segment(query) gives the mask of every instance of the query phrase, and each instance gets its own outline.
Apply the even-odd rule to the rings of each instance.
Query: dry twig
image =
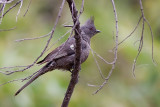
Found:
[[[142,18],[142,15],[139,19],[138,23],[137,24],[131,33],[120,42],[117,44],[120,45],[121,44],[130,37],[132,36],[132,35],[137,29]],[[114,46],[114,48],[115,48],[115,47]]]
[[[149,27],[151,33],[152,43],[152,60],[155,65],[156,65],[156,63],[154,59],[154,55],[153,54],[154,52],[153,47],[154,49],[153,44],[154,40],[153,42],[154,38],[153,40],[153,33],[151,27],[149,23],[145,17],[142,3],[142,0],[139,0],[140,7],[142,16],[142,31],[140,41],[137,55],[134,60],[132,68],[133,75],[135,78],[135,69],[137,60],[141,52],[143,47],[143,43],[144,29],[145,25],[144,27],[145,23],[146,22]]]
[[[12,6],[5,12],[3,12],[5,13],[1,15],[0,18],[2,18],[11,10],[15,7],[20,3],[21,3],[21,0],[20,0],[17,2]],[[1,13],[1,12],[0,11],[0,13]]]
[[[6,4],[3,4],[3,5],[0,12],[1,14],[0,21],[0,25],[2,23],[3,15],[4,15],[4,11]]]
[[[18,70],[12,71],[6,71],[7,76],[8,75],[18,72],[22,72],[34,66],[39,59],[41,56],[42,58],[42,56],[45,52],[47,49],[52,38],[57,25],[61,16],[62,11],[64,6],[65,0],[63,0],[60,7],[57,18],[56,19],[55,23],[51,31],[51,34],[42,52],[41,53],[32,64],[28,65],[26,68]]]
[[[98,62],[96,58],[92,49],[91,48],[92,55],[94,59],[94,60],[96,63],[96,65],[102,78],[102,79],[106,79],[105,78],[102,72]]]
[[[16,16],[16,23],[18,19],[18,15],[19,15],[23,4],[23,0],[20,0],[21,2],[19,9]]]
[[[115,46],[114,55],[114,59],[112,63],[112,67],[110,71],[109,72],[108,76],[106,77],[104,82],[103,82],[101,86],[100,84],[100,87],[92,94],[95,94],[101,90],[105,85],[105,83],[106,85],[112,73],[115,68],[115,66],[117,59],[118,45],[118,35],[119,37],[118,31],[119,33],[118,26],[118,19],[115,5],[114,0],[111,0],[113,8],[115,19],[115,23],[116,33]]]
[[[16,27],[12,27],[14,28],[6,29],[0,29],[0,32],[5,31],[10,31],[16,29]]]
[[[29,9],[31,4],[32,0],[30,0],[26,11],[24,15],[23,14],[24,18],[28,12]]]
[[[27,38],[15,40],[15,42],[21,42],[27,40],[33,40],[43,38],[48,36],[52,33],[50,31],[48,34],[38,37],[31,38]]]

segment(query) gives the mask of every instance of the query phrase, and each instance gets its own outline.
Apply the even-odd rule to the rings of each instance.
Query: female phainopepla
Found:
[[[59,69],[71,71],[72,70],[74,66],[75,52],[75,40],[74,35],[67,40],[67,41],[57,48],[47,55],[43,60],[38,62],[37,64],[42,64],[46,63],[46,65],[39,70],[29,81],[16,92],[15,95],[17,95],[26,87],[36,79],[40,76],[46,73],[55,69]],[[84,25],[80,27],[82,40],[81,41],[82,46],[81,57],[81,63],[83,63],[88,57],[90,49],[90,41],[91,37],[92,37],[96,34],[100,32],[98,29],[97,31],[94,25],[94,21],[93,18],[90,18]]]

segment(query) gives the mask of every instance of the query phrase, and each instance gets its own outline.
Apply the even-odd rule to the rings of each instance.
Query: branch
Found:
[[[0,29],[0,32],[5,31],[10,31],[16,29],[16,27],[12,27],[14,28],[6,29]]]
[[[94,54],[94,52],[90,47],[92,54],[92,55],[96,64],[97,67],[100,74],[102,78],[102,79],[106,79],[105,78],[102,72],[99,64]]]
[[[2,0],[4,1],[1,0],[0,3],[7,4],[5,3],[10,3],[16,0]]]
[[[49,33],[39,37],[27,38],[15,40],[15,42],[20,42],[28,40],[33,40],[43,38],[48,36],[52,33],[50,31]]]
[[[29,9],[31,4],[32,0],[30,0],[26,11],[24,15],[23,14],[24,18],[28,12]]]
[[[113,8],[115,19],[115,23],[116,33],[115,46],[114,55],[114,59],[112,63],[112,67],[110,71],[109,72],[108,76],[106,77],[104,83],[103,81],[102,85],[100,85],[99,89],[98,89],[92,94],[95,94],[99,92],[105,85],[106,84],[107,84],[110,77],[112,73],[115,68],[115,66],[117,59],[118,45],[118,38],[119,34],[118,31],[119,33],[118,26],[118,19],[115,5],[114,0],[111,0]]]
[[[1,15],[0,20],[0,25],[2,22],[4,11],[6,4],[3,4],[3,5],[0,11]]]
[[[21,3],[21,0],[20,0],[17,2],[12,6],[3,14],[2,13],[2,17],[1,15],[0,18],[3,18],[9,11],[15,7],[20,3]],[[0,13],[1,13],[1,12],[0,11]]]
[[[74,68],[72,72],[71,79],[68,87],[66,93],[62,104],[61,107],[68,107],[69,102],[71,98],[73,92],[76,84],[78,82],[78,78],[81,65],[80,59],[81,57],[81,33],[80,26],[79,17],[82,12],[82,10],[84,6],[84,0],[82,0],[82,4],[81,9],[79,16],[78,17],[78,12],[75,6],[74,0],[67,0],[72,16],[72,17],[74,24],[75,27],[73,27],[75,34],[75,40],[76,44],[75,53],[75,57]]]
[[[156,65],[156,61],[155,63],[153,52],[154,54],[153,50],[154,52],[153,47],[154,49],[153,42],[154,42],[153,39],[154,41],[153,37],[153,33],[151,27],[149,23],[145,17],[142,3],[142,0],[139,0],[140,10],[141,8],[142,20],[142,32],[139,45],[138,52],[136,58],[134,60],[132,68],[133,75],[135,78],[135,69],[137,60],[142,50],[143,46],[143,41],[144,31],[144,27],[145,21],[149,27],[151,33],[152,43],[152,60],[155,65]]]
[[[16,21],[17,23],[19,13],[20,13],[23,3],[23,0],[20,0],[21,2],[19,9],[16,16]]]
[[[137,29],[142,18],[142,15],[139,19],[138,23],[137,24],[131,33],[120,42],[117,44],[120,45],[121,44],[131,36],[132,36],[132,35],[136,30]],[[114,46],[113,50],[115,48]]]
[[[41,58],[43,54],[44,54],[47,49],[52,38],[57,25],[61,16],[62,11],[64,6],[65,0],[63,0],[60,7],[57,18],[56,19],[55,23],[51,31],[51,34],[43,50],[39,56],[38,56],[34,62],[23,69],[18,70],[14,71],[6,71],[7,75],[14,74],[12,73],[18,72],[22,72],[34,66],[39,59],[40,58]]]

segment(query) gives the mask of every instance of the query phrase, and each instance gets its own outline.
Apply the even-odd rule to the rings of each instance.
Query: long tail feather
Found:
[[[34,81],[40,76],[44,74],[50,70],[46,69],[46,66],[44,66],[44,67],[40,69],[36,75],[34,76],[24,85],[15,93],[15,96],[19,94],[20,92]]]

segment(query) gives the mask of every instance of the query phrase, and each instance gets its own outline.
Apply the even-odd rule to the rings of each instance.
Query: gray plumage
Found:
[[[64,43],[60,46],[58,47],[46,56],[43,60],[38,62],[37,64],[42,64],[46,63],[46,65],[39,70],[37,74],[36,74],[23,86],[14,94],[17,95],[26,87],[40,76],[50,71],[57,69],[67,70],[70,71],[72,70],[74,66],[75,50],[75,40],[74,36],[72,36]],[[81,62],[82,64],[88,57],[90,49],[90,41],[91,37],[92,37],[96,34],[100,32],[98,29],[97,31],[94,25],[94,21],[93,18],[90,18],[84,25],[80,27],[81,31],[82,40],[81,41],[82,45]]]

